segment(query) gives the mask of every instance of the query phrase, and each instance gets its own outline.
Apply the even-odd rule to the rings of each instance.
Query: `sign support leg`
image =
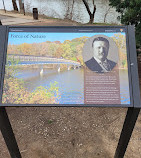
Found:
[[[0,129],[6,144],[8,149],[11,156],[11,158],[21,158],[21,155],[16,141],[11,125],[6,111],[5,107],[1,107],[0,110]]]
[[[129,142],[134,128],[135,124],[139,114],[140,110],[139,108],[128,108],[128,109],[124,123],[121,133],[117,148],[115,154],[114,158],[123,158],[127,148]]]

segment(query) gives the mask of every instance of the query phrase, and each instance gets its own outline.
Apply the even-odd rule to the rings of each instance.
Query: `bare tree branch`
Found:
[[[104,16],[104,22],[105,24],[106,20],[107,15],[112,7],[109,7]]]
[[[91,15],[91,12],[87,2],[85,1],[87,0],[82,0],[86,8],[89,15]]]
[[[75,0],[67,0],[62,3],[66,6],[64,7],[68,9],[66,9],[65,18],[68,19],[72,20],[73,15],[73,11]]]
[[[73,0],[72,5],[70,16],[70,19],[72,19],[72,18],[73,14],[72,16],[74,6],[75,0]]]

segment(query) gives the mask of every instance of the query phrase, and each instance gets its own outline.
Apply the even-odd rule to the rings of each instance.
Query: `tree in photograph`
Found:
[[[113,7],[115,7],[117,12],[121,13],[120,20],[121,18],[121,23],[124,24],[128,25],[132,24],[130,25],[135,25],[136,31],[136,39],[137,49],[140,50],[141,50],[141,0],[108,0],[110,1],[110,5]]]
[[[91,25],[94,21],[94,18],[96,10],[96,5],[94,4],[94,0],[92,0],[93,8],[93,12],[90,11],[90,8],[87,0],[82,0],[85,6],[90,18],[89,22]]]
[[[120,65],[118,65],[120,69],[127,69],[127,59],[126,44],[126,40],[125,35],[119,34],[114,34],[114,36],[112,38],[115,42],[118,48],[119,54],[119,63],[118,64]]]
[[[17,8],[16,0],[12,0],[12,4],[13,4],[14,11],[18,11],[18,6]]]

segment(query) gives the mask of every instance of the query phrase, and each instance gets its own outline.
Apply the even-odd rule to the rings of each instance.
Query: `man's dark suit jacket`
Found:
[[[103,73],[104,72],[102,68],[94,58],[92,57],[91,59],[85,62],[86,66],[91,70],[96,72]],[[108,64],[109,63],[111,71],[114,67],[115,67],[116,63],[112,61],[107,59]]]

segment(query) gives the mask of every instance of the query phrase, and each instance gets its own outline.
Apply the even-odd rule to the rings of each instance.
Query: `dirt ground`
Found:
[[[13,128],[22,157],[23,158],[113,158],[114,154],[122,127],[123,123],[126,113],[127,108],[87,108],[79,107],[81,108],[47,107],[8,107],[6,109]],[[125,158],[140,158],[141,156],[141,115],[140,115],[137,122],[126,153]],[[10,158],[2,136],[0,134],[0,158]]]
[[[120,134],[126,114],[127,108],[113,108],[81,107],[77,108],[71,107],[7,107],[6,109],[20,150],[22,158],[113,158],[117,145]],[[135,127],[129,144],[124,158],[141,158],[141,114],[140,114]],[[0,132],[0,158],[10,158],[8,151],[2,136]],[[47,21],[42,20],[42,22],[37,22],[36,25],[66,25],[62,21],[57,23],[53,22],[48,23]],[[35,23],[30,23],[24,25],[35,25]],[[73,25],[68,22],[68,25]]]

